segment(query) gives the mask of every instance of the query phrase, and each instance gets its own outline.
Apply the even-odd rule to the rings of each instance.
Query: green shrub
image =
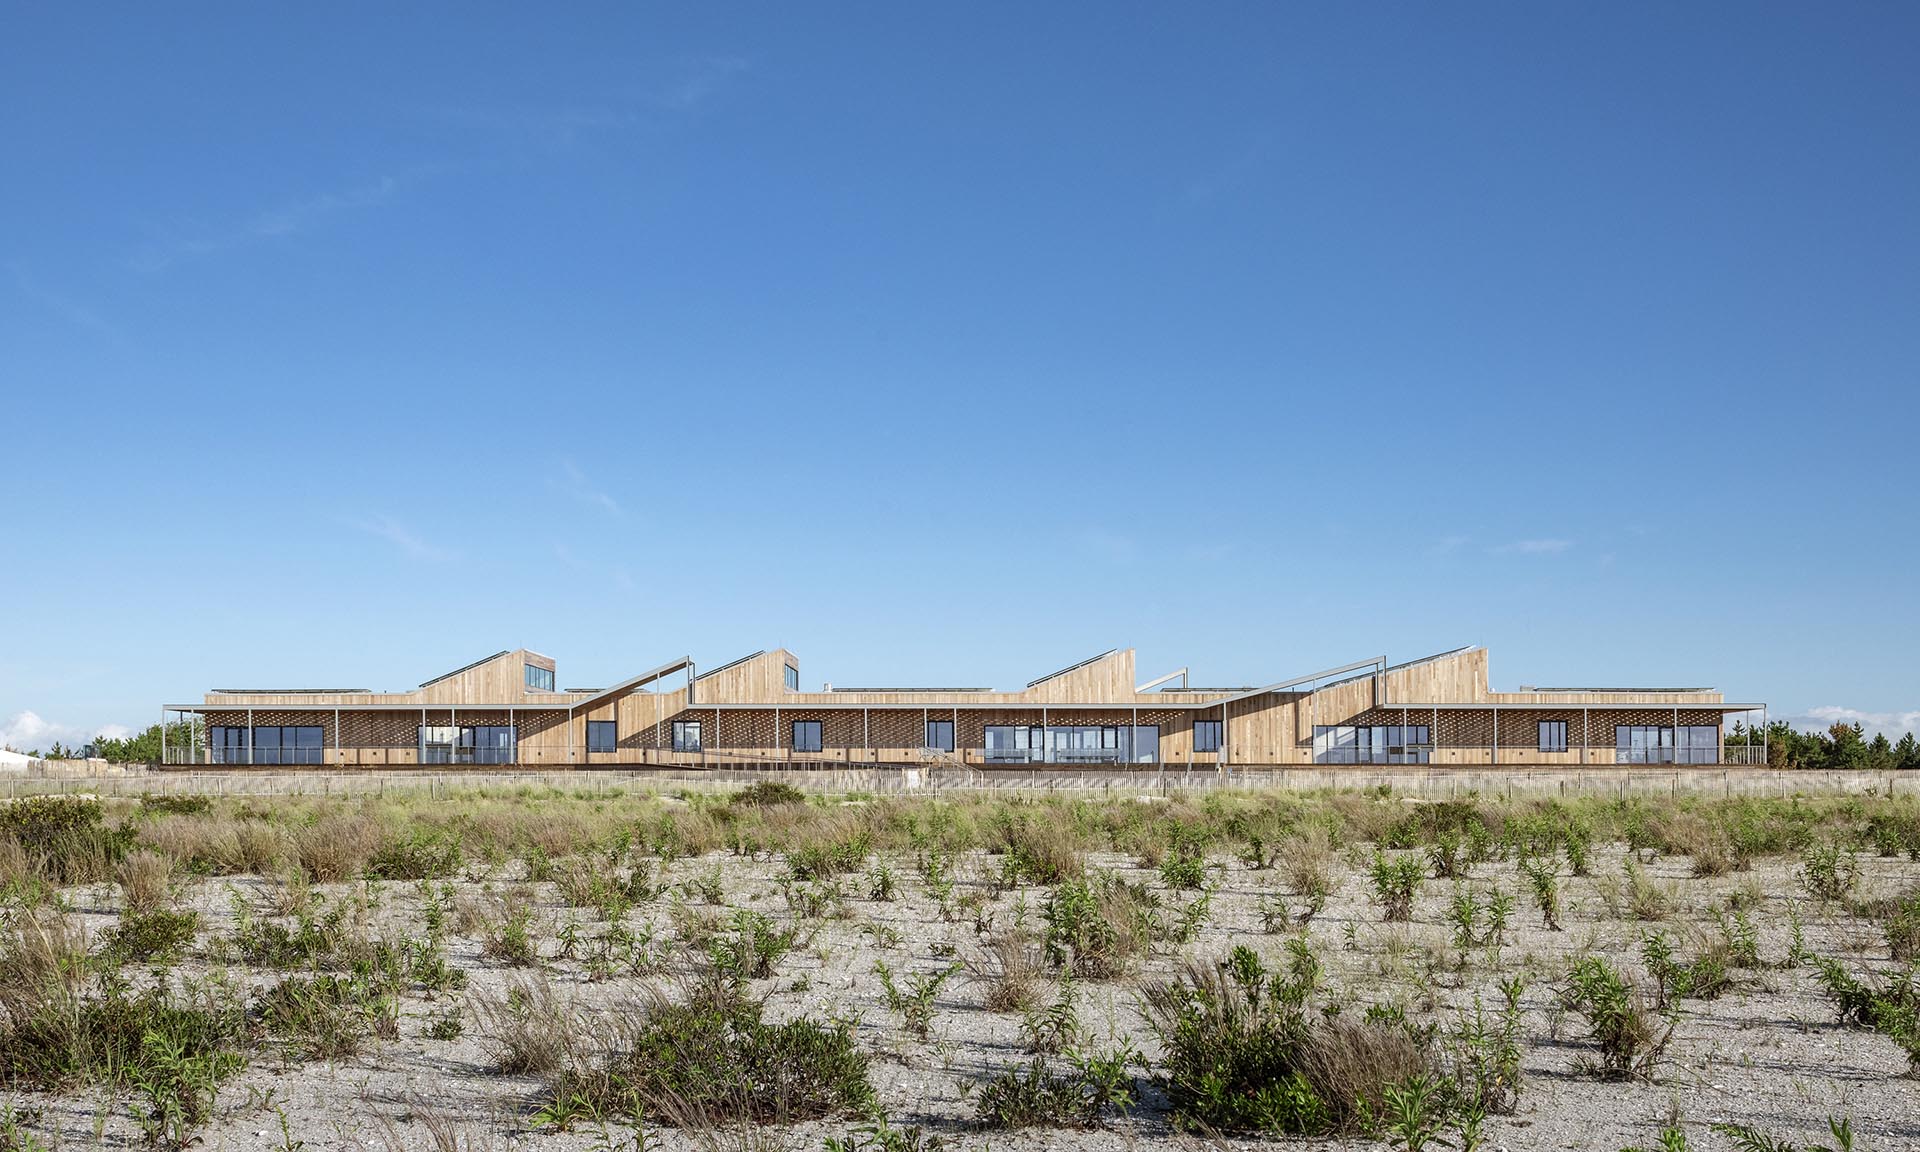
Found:
[[[1108,1054],[1068,1054],[1069,1071],[1053,1072],[1045,1056],[1034,1056],[1027,1064],[1005,1070],[993,1078],[981,1092],[977,1113],[981,1126],[991,1129],[1016,1129],[1041,1126],[1091,1128],[1099,1124],[1103,1111],[1110,1107],[1125,1111],[1133,1103],[1132,1078],[1128,1068],[1140,1058],[1129,1046]]]
[[[730,932],[715,935],[707,945],[708,957],[716,970],[734,982],[770,977],[778,961],[792,948],[796,935],[794,928],[777,929],[769,918],[762,914],[746,910],[736,910],[729,919]]]
[[[37,860],[48,881],[59,887],[107,880],[114,865],[131,849],[135,834],[131,828],[108,829],[103,826],[103,809],[99,800],[84,797],[38,796],[19,799],[0,807],[0,835],[11,836],[28,858]]]
[[[550,1080],[548,1101],[581,1100],[601,1115],[643,1115],[685,1128],[706,1129],[728,1124],[787,1124],[839,1115],[870,1114],[876,1097],[868,1078],[868,1058],[855,1043],[850,1026],[802,1018],[776,1025],[764,1022],[760,1003],[744,999],[723,983],[697,987],[686,1003],[655,1003],[613,1049],[590,1065],[572,1064]]]
[[[192,911],[156,910],[126,914],[110,929],[103,933],[104,953],[112,961],[147,960],[157,956],[174,956],[193,942],[199,925],[199,915]]]
[[[1049,963],[1069,967],[1075,975],[1104,980],[1127,972],[1149,950],[1157,926],[1155,903],[1149,894],[1108,871],[1059,884],[1049,895],[1042,914],[1047,928],[1043,941]]]
[[[758,808],[804,804],[806,799],[805,794],[791,784],[774,780],[761,780],[753,783],[730,796],[727,801],[728,807],[741,808]]]
[[[791,848],[787,853],[787,863],[793,879],[803,881],[825,879],[862,870],[872,849],[872,837],[864,829],[849,834]]]
[[[1567,986],[1561,993],[1563,1005],[1585,1017],[1601,1056],[1594,1069],[1605,1079],[1650,1078],[1674,1031],[1671,1021],[1662,1022],[1634,985],[1602,958],[1589,955],[1577,961],[1569,973]]]
[[[1428,1043],[1402,1026],[1310,1013],[1292,1000],[1291,981],[1274,978],[1250,949],[1240,948],[1223,965],[1189,965],[1182,975],[1150,986],[1144,993],[1144,1012],[1165,1049],[1159,1069],[1176,1124],[1231,1132],[1322,1134],[1359,1125],[1366,1117],[1378,1115],[1386,1087],[1434,1071]]]
[[[1383,918],[1389,922],[1411,920],[1412,908],[1425,875],[1423,866],[1417,858],[1411,856],[1393,859],[1376,850],[1373,856],[1369,874],[1376,898],[1381,905]]]
[[[367,874],[386,880],[414,881],[449,877],[458,872],[464,860],[461,838],[457,832],[417,828],[404,838],[388,840],[376,850],[367,864]]]

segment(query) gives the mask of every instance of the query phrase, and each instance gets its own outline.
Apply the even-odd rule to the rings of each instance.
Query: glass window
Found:
[[[459,734],[457,760],[462,763],[491,764],[514,764],[516,750],[513,727],[504,725],[490,726],[462,726]]]
[[[926,722],[925,747],[931,749],[950,752],[955,750],[953,721],[949,720],[930,720]]]
[[[1313,727],[1313,759],[1315,763],[1429,763],[1431,754],[1430,731],[1427,725],[1387,726],[1358,726],[1337,725]]]
[[[610,753],[618,750],[617,721],[587,721],[587,752],[592,753]]]
[[[1568,752],[1568,722],[1548,720],[1538,722],[1538,752]]]
[[[1160,760],[1159,737],[1159,727],[1155,725],[1133,726],[1132,735],[1133,761],[1141,763],[1156,763]]]
[[[447,726],[421,726],[419,730],[420,762],[424,764],[449,764],[453,762],[453,750],[458,738],[458,730]]]
[[[673,726],[673,750],[677,752],[698,752],[703,750],[702,735],[702,725],[700,721],[674,721]]]
[[[784,668],[785,686],[788,691],[799,691],[799,674],[797,668],[787,664]]]
[[[1223,722],[1219,720],[1195,720],[1193,727],[1194,752],[1218,753],[1221,749]]]
[[[817,720],[797,720],[792,722],[792,750],[799,752],[822,752],[822,722]]]
[[[530,690],[550,692],[554,690],[555,680],[554,670],[538,667],[528,663],[525,667],[525,687]]]
[[[214,726],[209,731],[209,744],[210,762],[217,764],[245,764],[247,760],[248,729],[242,726]]]
[[[1672,727],[1654,726],[1616,726],[1616,763],[1676,763],[1675,731]],[[1681,762],[1698,762],[1689,760]]]
[[[985,728],[984,739],[986,757],[989,762],[1014,763],[1036,759],[1041,747],[1040,729],[1024,726],[989,726]]]

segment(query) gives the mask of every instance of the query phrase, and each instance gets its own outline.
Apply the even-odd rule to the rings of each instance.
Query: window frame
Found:
[[[617,720],[598,720],[588,719],[586,723],[586,749],[589,754],[605,754],[617,752],[619,747],[618,726]],[[596,729],[608,729],[610,737],[603,747],[596,747]]]
[[[1195,718],[1193,722],[1193,751],[1197,753],[1219,753],[1224,740],[1224,721],[1215,719]],[[1203,732],[1209,733],[1204,739]]]
[[[674,720],[672,724],[672,752],[704,752],[704,741],[703,722],[699,720]]]
[[[555,669],[548,669],[529,663],[524,663],[523,686],[527,690],[550,693],[555,692],[556,674]]]
[[[783,680],[786,692],[799,692],[799,670],[792,664],[783,664]]]
[[[957,745],[954,721],[950,719],[934,719],[930,718],[925,721],[924,741],[923,748],[951,753],[955,751]],[[937,738],[937,728],[945,728],[944,743]]]
[[[1570,722],[1564,719],[1556,720],[1537,720],[1537,751],[1543,753],[1567,753],[1570,749]],[[1550,736],[1550,730],[1557,728],[1557,740]]]
[[[819,753],[824,751],[824,725],[821,719],[796,719],[790,721],[790,739],[789,750],[797,752]],[[802,742],[801,729],[803,725],[811,725],[811,742]]]

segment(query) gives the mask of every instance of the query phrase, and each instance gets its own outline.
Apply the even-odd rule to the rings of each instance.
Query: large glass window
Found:
[[[1568,752],[1568,725],[1566,721],[1543,720],[1538,722],[1538,752]]]
[[[611,753],[616,751],[618,746],[617,721],[587,721],[587,752],[592,753]]]
[[[478,764],[510,764],[516,761],[516,744],[513,726],[423,726],[419,728],[419,754],[421,764],[473,763]]]
[[[1315,726],[1313,732],[1313,757],[1315,763],[1430,763],[1431,748],[1428,725],[1392,726],[1340,726]]]
[[[1158,757],[1158,725],[1055,726],[1049,727],[1012,725],[986,727],[984,735],[986,760],[992,763],[1091,763],[1154,762]]]
[[[1217,753],[1221,748],[1223,729],[1223,722],[1219,720],[1195,720],[1193,727],[1194,752]]]
[[[1616,726],[1616,761],[1620,763],[1658,763],[1709,764],[1720,763],[1721,757],[1718,726],[1699,726]]]
[[[797,752],[821,752],[823,747],[822,722],[817,720],[797,720],[792,722],[792,749]]]
[[[674,721],[672,728],[672,749],[677,752],[698,752],[703,750],[702,735],[702,723],[698,721]]]
[[[540,667],[530,664],[525,664],[525,685],[528,690],[550,692],[554,690],[555,682],[555,670]]]
[[[252,764],[316,765],[323,762],[324,729],[320,726],[256,726],[252,731]]]
[[[516,762],[514,730],[511,726],[462,726],[456,760],[461,763],[488,764],[510,764]]]
[[[248,729],[243,726],[214,726],[209,729],[209,749],[211,762],[217,764],[245,764],[247,760]]]
[[[788,691],[799,691],[799,674],[797,668],[787,664],[784,668],[785,686]]]
[[[951,752],[955,750],[954,726],[952,720],[927,720],[925,727],[925,747],[929,749]]]

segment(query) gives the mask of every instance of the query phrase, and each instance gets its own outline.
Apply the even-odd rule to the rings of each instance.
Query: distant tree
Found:
[[[95,755],[111,762],[154,764],[160,763],[162,750],[161,725],[156,723],[141,732],[127,738],[111,738],[103,734],[96,737],[93,743]],[[196,746],[203,749],[207,746],[199,717],[166,724],[165,744],[170,753],[175,749],[183,750]]]
[[[1905,770],[1920,769],[1920,743],[1912,732],[1906,732],[1894,747],[1895,767]]]
[[[1876,770],[1885,770],[1895,767],[1893,748],[1884,732],[1876,734],[1867,745],[1867,767]]]
[[[1838,770],[1853,770],[1868,767],[1868,747],[1864,737],[1864,728],[1857,722],[1850,724],[1839,722],[1829,726],[1826,753],[1826,767]]]

